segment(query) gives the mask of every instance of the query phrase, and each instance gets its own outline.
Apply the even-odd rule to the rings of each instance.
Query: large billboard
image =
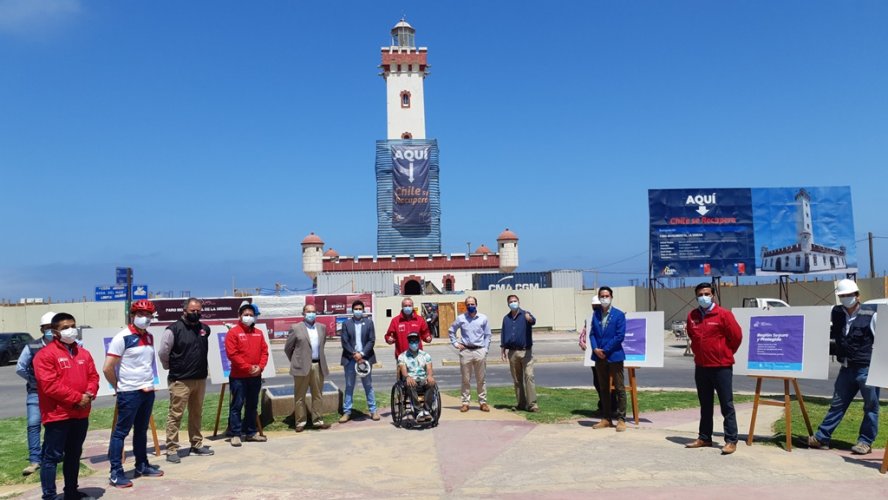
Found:
[[[850,187],[698,189],[649,189],[651,265],[654,277],[693,277],[838,273],[852,273],[857,271],[857,264]]]
[[[429,180],[430,167],[429,156],[430,146],[426,145],[391,145],[393,172],[393,204],[392,223],[393,227],[412,226],[429,226],[431,222]]]

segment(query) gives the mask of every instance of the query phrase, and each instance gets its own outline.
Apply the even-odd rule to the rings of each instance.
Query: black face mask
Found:
[[[198,322],[201,318],[201,313],[199,312],[187,312],[186,314],[185,312],[185,320],[191,323],[195,323]]]

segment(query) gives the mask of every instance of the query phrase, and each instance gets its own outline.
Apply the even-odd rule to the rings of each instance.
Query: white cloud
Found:
[[[81,11],[81,0],[0,0],[0,33],[15,35],[25,35],[44,34],[61,24]]]

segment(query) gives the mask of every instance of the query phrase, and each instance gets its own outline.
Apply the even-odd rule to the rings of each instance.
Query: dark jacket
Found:
[[[869,367],[874,340],[874,333],[871,327],[872,318],[876,311],[876,306],[861,304],[856,316],[851,324],[847,336],[845,332],[847,317],[844,307],[838,305],[832,308],[830,334],[831,340],[835,341],[835,354],[838,361],[847,363],[849,367]]]
[[[168,367],[169,371],[168,378],[170,382],[181,380],[204,379],[208,378],[208,341],[210,333],[210,327],[202,323],[192,324],[186,323],[182,318],[166,328],[173,334],[173,343],[169,355]]]
[[[501,334],[501,349],[531,349],[533,345],[532,332],[532,328],[536,322],[536,318],[531,314],[531,321],[526,320],[525,313],[529,312],[519,308],[516,315],[513,317],[511,312],[506,314],[503,319]]]
[[[343,350],[341,360],[341,365],[346,366],[349,362],[353,360],[353,356],[356,351],[356,341],[355,330],[356,322],[354,317],[349,317],[342,326],[341,335],[341,343]],[[362,324],[361,330],[362,348],[361,353],[364,359],[372,364],[376,364],[376,358],[374,350],[375,342],[375,331],[373,321],[365,317],[358,321]]]

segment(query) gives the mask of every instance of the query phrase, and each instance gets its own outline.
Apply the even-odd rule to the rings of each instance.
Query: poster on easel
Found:
[[[824,380],[828,378],[829,362],[829,342],[830,306],[806,306],[765,310],[754,308],[736,308],[732,310],[741,328],[743,336],[740,347],[735,355],[734,374],[762,377],[782,377]]]
[[[875,340],[866,384],[871,386],[888,388],[888,305],[877,305],[877,317],[876,328],[874,334]]]
[[[231,369],[231,365],[225,349],[225,339],[228,333],[228,328],[223,325],[212,325],[211,329],[208,358],[209,372],[210,379],[213,384],[227,384],[228,382]],[[267,325],[260,321],[256,323],[256,327],[262,330],[264,334],[268,353],[268,361],[265,368],[262,372],[261,376],[266,379],[276,377],[276,372],[271,349],[271,345],[267,335],[268,330]]]
[[[664,367],[664,311],[652,311],[650,312],[634,312],[626,313],[626,332],[622,344],[626,357],[624,364],[625,368]],[[584,354],[584,366],[595,366],[589,337],[591,333],[591,315],[587,323],[587,348]]]
[[[83,347],[89,351],[94,361],[100,380],[99,388],[97,396],[114,395],[114,389],[105,378],[102,371],[109,344],[115,335],[124,328],[89,328],[83,330]],[[169,373],[162,367],[157,353],[157,349],[165,327],[149,327],[148,331],[152,336],[155,348],[155,358],[153,363],[154,377],[154,390],[168,389],[167,377]]]

